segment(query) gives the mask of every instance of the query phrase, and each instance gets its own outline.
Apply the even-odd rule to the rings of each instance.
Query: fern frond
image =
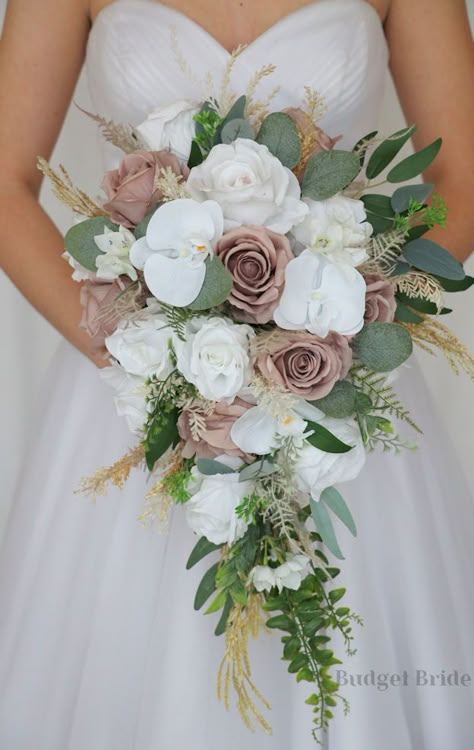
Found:
[[[364,263],[363,269],[367,272],[374,272],[389,275],[393,271],[401,253],[401,250],[406,241],[404,232],[393,230],[376,235],[371,238],[368,244],[367,251],[370,259]]]
[[[414,421],[410,415],[409,411],[403,405],[391,385],[387,384],[387,375],[367,369],[362,366],[356,366],[351,369],[350,374],[351,379],[356,388],[368,396],[371,400],[375,409],[382,409],[389,414],[408,423],[417,432],[422,433],[421,429]]]
[[[430,275],[421,271],[415,270],[411,270],[409,273],[399,276],[396,281],[396,286],[398,290],[409,297],[422,299],[434,303],[439,311],[444,307],[444,297],[443,290],[437,279]]]

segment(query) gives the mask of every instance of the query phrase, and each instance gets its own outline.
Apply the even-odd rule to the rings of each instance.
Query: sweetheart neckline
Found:
[[[375,15],[380,27],[385,44],[387,44],[383,29],[383,21],[374,6],[366,0],[315,0],[284,15],[261,33],[250,42],[244,45],[244,53],[249,51],[256,47],[270,35],[275,32],[282,26],[318,6],[324,6],[340,2],[354,4],[368,8],[369,12]],[[232,57],[232,51],[230,51],[199,23],[178,9],[157,0],[112,0],[108,4],[101,8],[92,21],[89,36],[93,33],[98,21],[104,17],[113,8],[127,2],[136,3],[140,2],[147,6],[156,6],[157,10],[167,11],[184,20],[210,41],[222,54],[228,58]]]

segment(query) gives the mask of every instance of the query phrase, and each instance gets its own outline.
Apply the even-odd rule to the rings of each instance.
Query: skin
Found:
[[[9,0],[0,52],[0,139],[2,158],[0,177],[0,223],[2,230],[0,256],[3,269],[35,308],[75,346],[99,366],[106,364],[103,360],[95,360],[90,351],[90,337],[77,326],[81,316],[78,284],[71,279],[70,269],[62,258],[63,242],[60,234],[38,203],[41,176],[36,167],[36,155],[50,156],[59,133],[82,65],[91,21],[108,2],[96,0]],[[370,0],[382,19],[390,51],[390,67],[407,122],[419,125],[413,141],[418,150],[440,135],[445,139],[440,155],[424,175],[425,181],[434,182],[447,203],[449,212],[447,230],[437,229],[428,234],[464,262],[472,249],[474,230],[471,190],[474,174],[474,99],[472,95],[474,52],[464,0]],[[270,3],[232,0],[216,4],[213,0],[183,0],[169,4],[197,21],[229,51],[241,43],[250,42],[281,18],[309,3],[288,0],[274,0]]]

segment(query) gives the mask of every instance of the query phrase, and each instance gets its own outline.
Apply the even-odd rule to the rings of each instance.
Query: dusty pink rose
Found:
[[[364,318],[366,322],[392,322],[394,319],[396,307],[395,293],[393,284],[380,275],[376,274],[367,274],[365,277],[366,287],[366,305]]]
[[[311,148],[308,153],[305,153],[305,157],[308,158],[317,152],[325,150],[332,150],[337,142],[342,138],[342,134],[336,137],[331,137],[315,124],[313,120],[309,114],[300,108],[294,108],[290,107],[283,110],[293,120],[299,131],[303,140],[311,144]]]
[[[233,288],[228,300],[231,305],[239,309],[239,319],[245,322],[262,324],[270,321],[283,291],[286,266],[293,257],[288,238],[259,226],[242,226],[225,233],[216,246],[216,253],[233,276]]]
[[[99,316],[101,312],[116,299],[118,295],[132,283],[128,277],[123,276],[113,282],[105,282],[101,280],[87,280],[81,285],[80,296],[80,301],[83,308],[83,312],[80,327],[86,330],[92,338],[92,353],[97,354],[107,354],[105,347],[105,338],[114,332],[120,319],[115,315],[106,316],[102,320]]]
[[[139,150],[126,156],[122,161],[117,169],[106,173],[101,186],[109,200],[104,207],[110,214],[112,220],[132,230],[162,199],[162,195],[155,187],[155,181],[162,169],[169,167],[177,174],[186,178],[189,173],[187,166],[183,164],[168,150],[153,152]]]
[[[239,457],[246,461],[250,461],[254,458],[242,452],[233,442],[230,437],[230,432],[235,420],[253,406],[237,397],[230,405],[223,402],[216,403],[215,411],[205,419],[206,426],[199,441],[195,441],[192,436],[189,419],[189,413],[185,409],[181,414],[177,423],[180,436],[185,442],[182,455],[187,458],[194,456],[198,458],[214,458],[223,454]]]
[[[299,331],[289,334],[273,345],[270,352],[259,354],[254,365],[266,379],[278,385],[282,385],[291,392],[308,400],[316,400],[324,397],[331,391],[335,383],[346,376],[352,362],[352,353],[348,338],[332,331],[324,339],[316,335]]]

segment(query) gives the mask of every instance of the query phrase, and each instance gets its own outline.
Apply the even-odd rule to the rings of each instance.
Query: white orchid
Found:
[[[362,329],[364,321],[366,285],[363,276],[354,268],[348,264],[334,263],[322,255],[307,249],[289,263],[285,272],[285,288],[279,304],[274,313],[274,320],[279,327],[289,330],[298,330],[305,329],[324,338],[331,330],[344,335],[353,335]]]
[[[162,302],[179,307],[187,306],[197,297],[203,285],[206,273],[205,261],[213,252],[214,246],[223,234],[223,216],[221,207],[214,201],[206,201],[200,203],[191,199],[178,199],[161,205],[154,213],[148,225],[146,236],[136,241],[131,250],[130,257],[134,266],[143,271],[147,286],[155,297]]]
[[[133,281],[137,281],[137,273],[130,261],[130,250],[135,241],[134,235],[126,228],[121,226],[115,231],[104,225],[104,234],[94,236],[95,243],[101,252],[96,258],[97,278],[112,281],[123,275],[127,275]]]
[[[355,267],[367,260],[367,243],[373,231],[371,224],[367,222],[367,216],[363,202],[338,194],[326,200],[316,201],[309,199],[304,200],[310,210],[303,221],[293,229],[293,235],[297,241],[306,247],[326,255],[331,261],[346,263]]]
[[[286,437],[291,437],[295,446],[302,446],[307,432],[307,420],[318,421],[324,417],[323,412],[302,399],[295,399],[292,408],[287,408],[279,414],[277,410],[260,405],[252,407],[236,420],[231,429],[231,440],[244,452],[259,455],[265,455],[277,449]]]
[[[305,555],[288,553],[285,562],[275,568],[264,565],[255,566],[250,573],[249,579],[258,592],[269,591],[276,585],[280,593],[284,587],[295,591],[299,589],[302,581],[306,576],[310,570],[310,560]]]

